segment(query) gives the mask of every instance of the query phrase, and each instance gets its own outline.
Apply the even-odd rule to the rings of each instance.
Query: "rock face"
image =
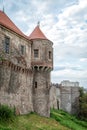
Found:
[[[72,114],[76,114],[78,110],[79,104],[79,83],[77,82],[70,82],[69,80],[69,82],[65,84],[65,82],[68,82],[66,81],[62,81],[61,84],[57,85],[59,84],[53,84],[50,90],[50,104],[51,108],[60,109],[61,109],[68,112]]]
[[[38,26],[35,28],[34,32],[31,33],[30,37],[24,35],[8,17],[6,14],[1,11],[0,12],[0,104],[6,104],[12,107],[15,107],[17,113],[20,114],[25,114],[34,111],[43,116],[49,117],[50,115],[49,91],[50,89],[50,73],[53,68],[53,49],[52,47],[53,43],[47,39]]]

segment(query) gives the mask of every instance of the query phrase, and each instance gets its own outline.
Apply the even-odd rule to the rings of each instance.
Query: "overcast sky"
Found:
[[[33,30],[37,24],[38,21],[40,21],[40,27],[43,32],[46,36],[49,39],[54,43],[53,48],[54,46],[54,69],[52,73],[52,82],[55,83],[59,83],[63,80],[78,81],[80,82],[80,86],[86,87],[87,89],[87,0],[0,0],[0,9],[2,10],[4,4],[5,13],[9,16],[12,21],[19,27],[19,29],[27,35],[29,35]]]

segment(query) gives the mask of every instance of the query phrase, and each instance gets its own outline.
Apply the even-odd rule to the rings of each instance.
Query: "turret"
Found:
[[[49,41],[40,29],[38,24],[36,27],[29,37],[29,38],[32,42],[31,53],[31,63],[33,74],[33,87],[32,85],[33,93],[33,97],[34,111],[43,116],[45,116],[49,117],[50,115],[50,109],[49,98],[50,82],[50,73],[53,68],[53,50],[52,46],[53,44],[50,40]]]

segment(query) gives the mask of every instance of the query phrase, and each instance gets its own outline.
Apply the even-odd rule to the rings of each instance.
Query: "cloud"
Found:
[[[87,23],[86,21],[87,17],[86,13],[87,5],[87,1],[85,0],[84,1],[80,0],[78,4],[75,4],[67,7],[62,10],[58,16],[58,20],[56,24],[51,30],[52,30],[52,35],[50,30],[50,37],[51,37],[54,42],[54,47],[55,49],[54,54],[55,59],[54,61],[55,65],[54,70],[52,73],[52,81],[57,82],[61,80],[59,79],[63,80],[64,78],[67,79],[72,79],[72,80],[76,79],[80,81],[81,83],[84,81],[86,83],[87,74],[87,68],[86,70],[87,62],[87,52],[86,47],[87,49]],[[55,32],[56,36],[53,37],[53,31]],[[75,65],[72,67],[73,63]],[[76,65],[80,65],[78,66],[76,68]],[[68,65],[70,62],[70,66]],[[57,65],[57,69],[56,67]],[[85,87],[86,85],[85,83]]]
[[[83,62],[87,62],[87,58],[81,58],[80,61]]]
[[[75,81],[79,81],[80,82],[80,86],[86,87],[87,81],[87,69],[86,71],[84,70],[77,70],[79,71],[70,69],[63,69],[65,70],[61,70],[53,71],[52,74],[52,82],[60,83],[62,80],[66,80]]]
[[[75,69],[65,68],[64,70],[57,70],[57,71],[52,72],[55,77],[57,76],[57,77],[63,77],[64,78],[65,77],[65,78],[68,78],[69,77],[69,79],[84,79],[84,78],[87,78],[87,70],[86,71],[85,70],[77,70],[77,71]],[[78,72],[77,72],[78,71]]]

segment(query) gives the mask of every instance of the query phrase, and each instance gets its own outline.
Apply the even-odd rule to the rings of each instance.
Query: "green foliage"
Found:
[[[51,118],[52,118],[59,122],[63,125],[67,127],[72,129],[73,130],[86,130],[87,126],[87,123],[84,121],[78,120],[76,117],[69,114],[61,110],[51,110]]]
[[[4,105],[0,105],[0,121],[3,121],[1,120],[5,121],[12,120],[14,116],[14,110],[9,107],[10,106]]]
[[[81,98],[84,94],[84,88],[82,87],[79,88],[80,96]]]
[[[12,130],[10,128],[2,127],[1,126],[0,130]]]
[[[0,122],[0,130],[70,130],[70,129],[60,124],[55,120],[51,118],[48,118],[42,117],[36,114],[29,114],[27,115],[18,116],[14,117],[17,118],[12,122],[5,123],[1,124]]]
[[[0,122],[0,130],[86,130],[87,127],[87,123],[84,121],[78,120],[75,116],[71,116],[71,115],[61,110],[51,110],[51,118],[48,118],[42,117],[34,113],[29,114],[20,116],[15,116],[15,117],[14,121],[4,122]]]
[[[84,94],[84,89],[80,88],[80,92],[79,105],[79,112],[78,117],[81,119],[87,119],[87,92],[85,93]]]

